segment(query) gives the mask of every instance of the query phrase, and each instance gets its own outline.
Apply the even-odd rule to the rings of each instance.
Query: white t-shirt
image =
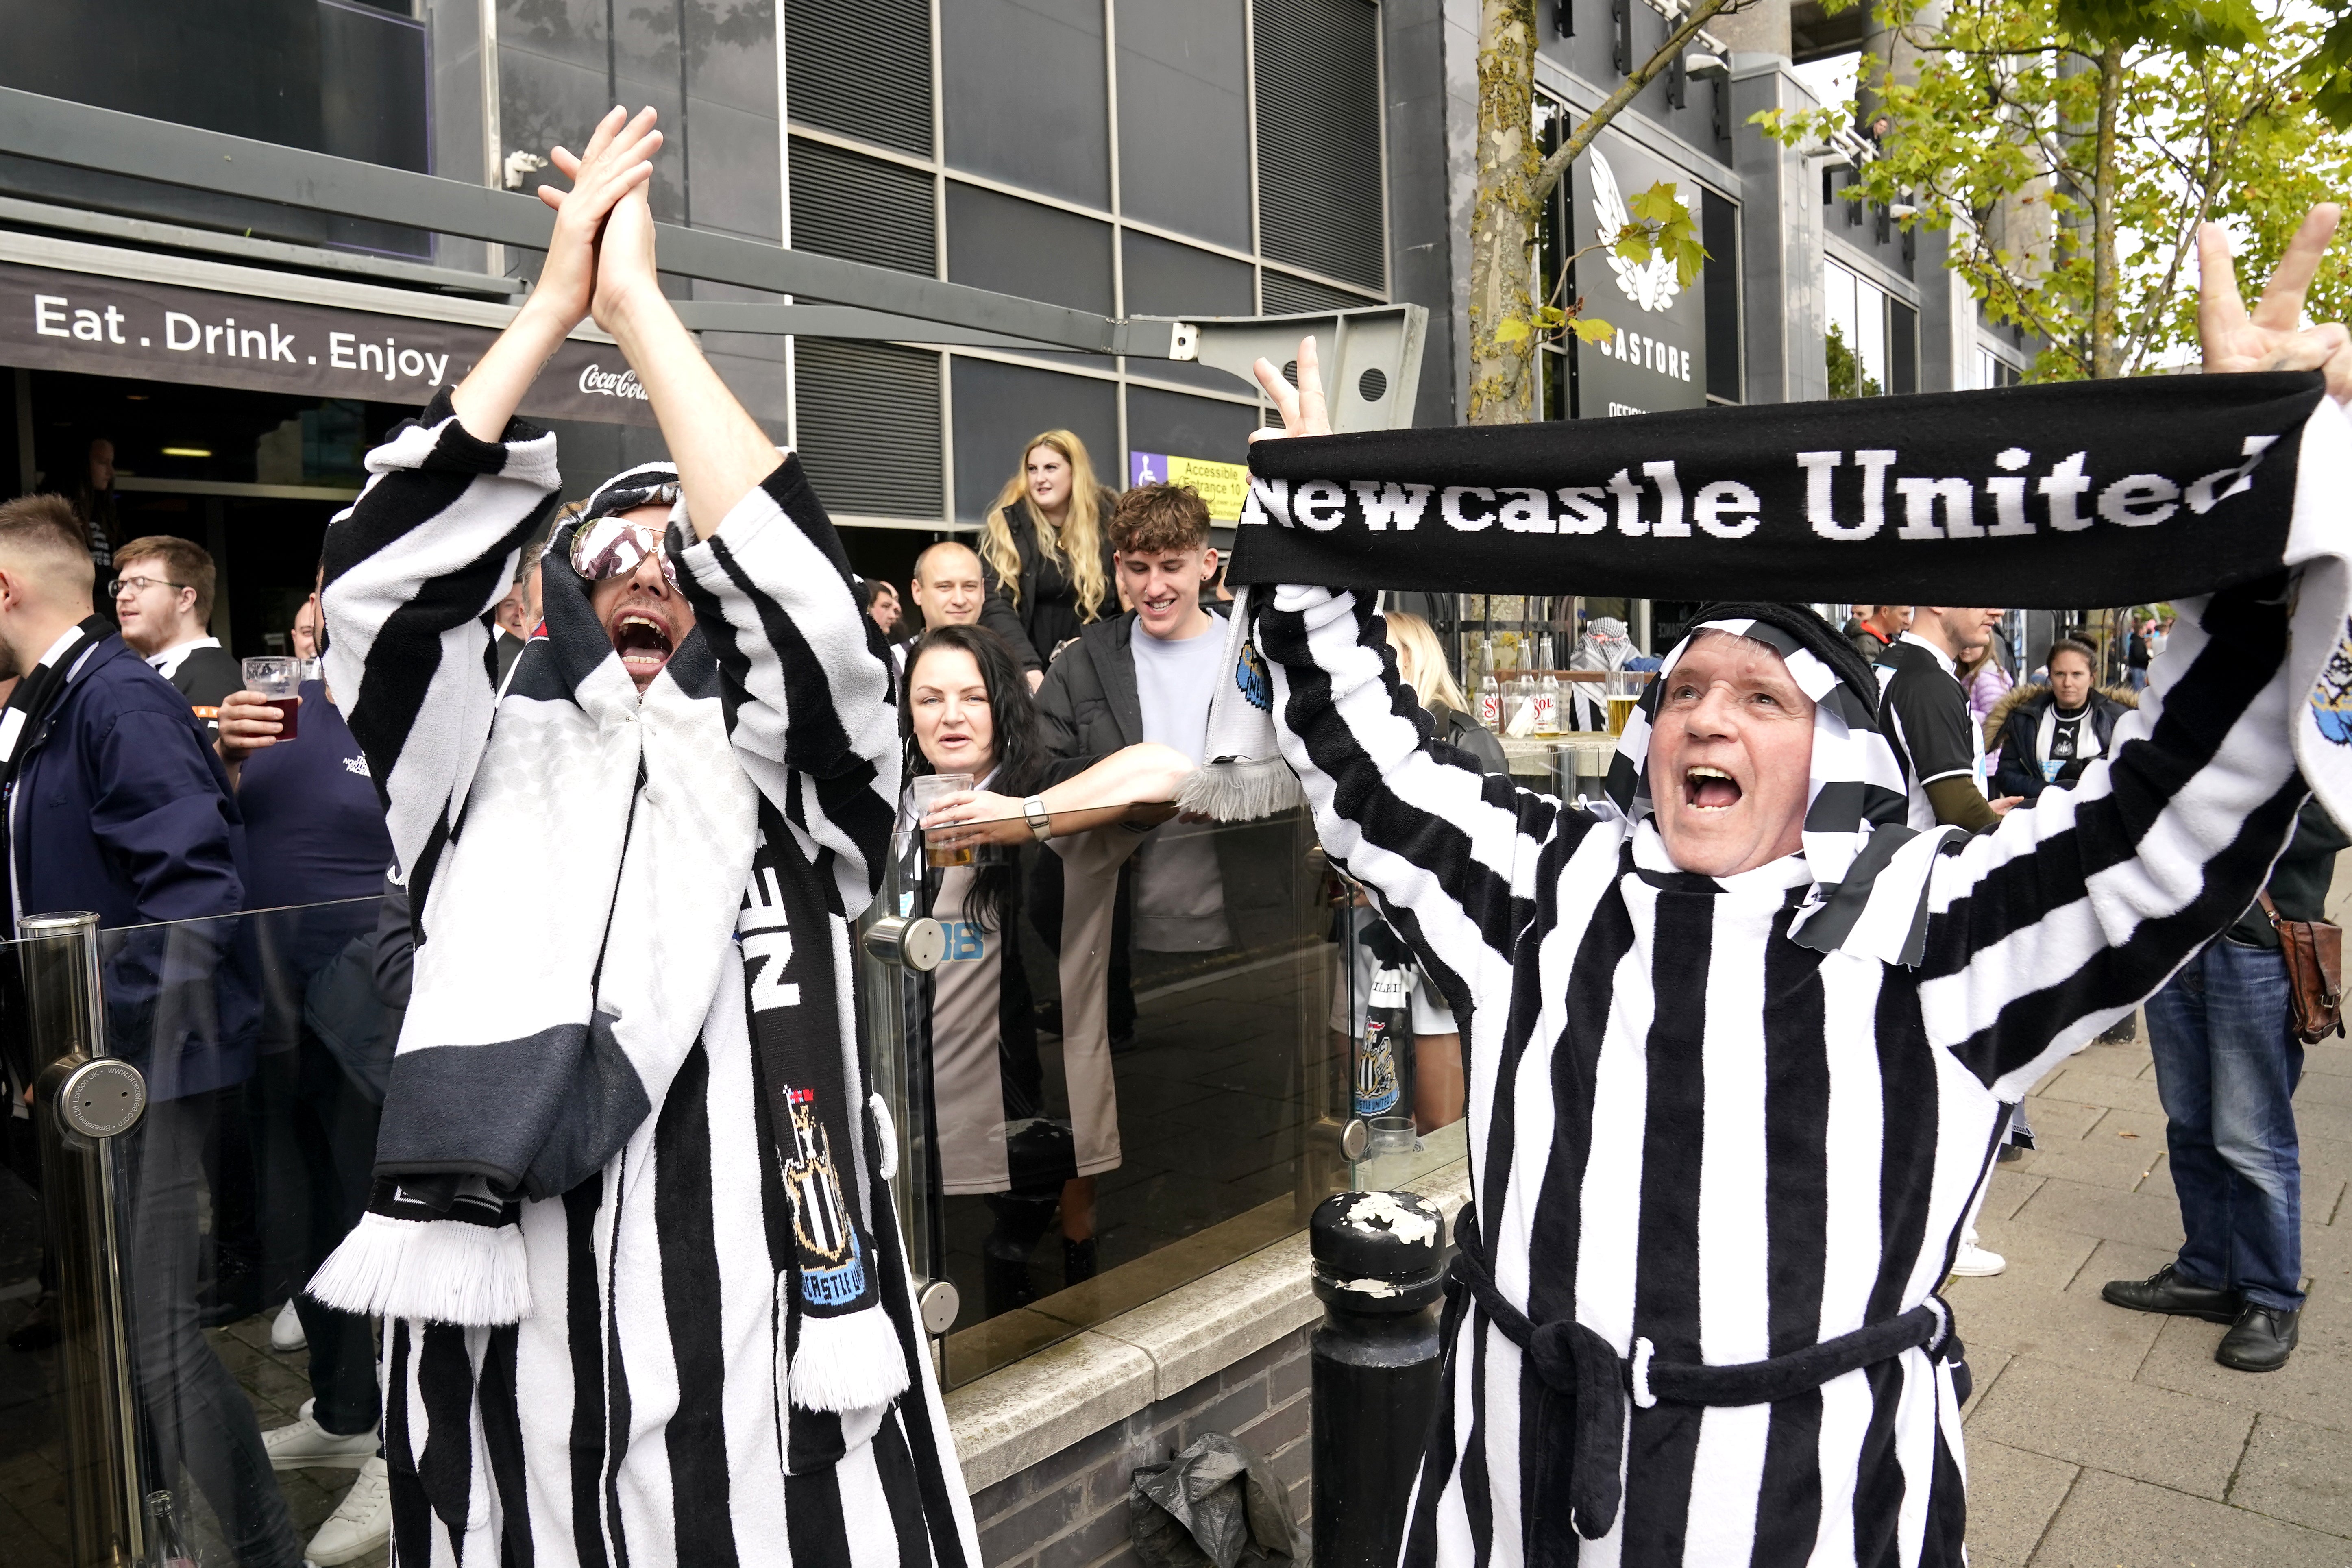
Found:
[[[1201,952],[1232,945],[1213,841],[1206,841],[1215,825],[1169,823],[1155,830],[1137,855],[1134,906],[1137,945],[1154,952]],[[1148,633],[1138,620],[1131,639],[1145,739],[1181,751],[1197,765],[1203,762],[1210,702],[1223,668],[1226,622],[1213,612],[1198,636],[1165,641]]]

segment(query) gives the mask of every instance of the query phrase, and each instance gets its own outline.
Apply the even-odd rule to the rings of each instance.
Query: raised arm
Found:
[[[832,851],[836,889],[849,917],[863,911],[881,877],[895,816],[900,755],[889,659],[877,629],[858,606],[845,549],[795,457],[781,453],[713,371],[658,286],[653,222],[642,184],[619,196],[601,238],[593,294],[594,317],[615,339],[645,389],[677,468],[697,542],[683,552],[681,583],[718,661],[731,742],[745,769],[780,812],[804,829],[821,850]]]
[[[2330,400],[2306,422],[2296,460],[2298,504],[2286,559],[2316,563],[2308,570],[2179,604],[2176,628],[2137,710],[2118,722],[2112,744],[2071,789],[2052,788],[1934,868],[1921,994],[1927,1030],[2005,1099],[2019,1099],[2048,1068],[2141,1001],[2251,904],[2290,837],[2308,789],[2293,751],[2313,675],[2344,632],[2343,563],[2352,525],[2343,497],[2352,490],[2352,426]],[[2304,295],[2335,228],[2337,209],[2325,205],[2308,216],[2252,314],[2240,302],[2225,240],[2210,226],[2201,236],[2200,328],[2208,371],[2318,369],[2335,400],[2352,395],[2352,350],[2340,325],[2300,329]]]
[[[368,759],[400,865],[425,869],[461,805],[489,731],[496,693],[488,632],[480,618],[512,583],[517,552],[560,485],[554,437],[514,416],[539,369],[588,311],[598,229],[614,202],[643,186],[660,140],[649,109],[631,121],[616,108],[601,123],[582,158],[556,148],[556,163],[579,179],[572,194],[541,193],[559,210],[541,280],[515,318],[460,384],[367,458],[368,479],[360,499],[328,529],[322,604],[329,626],[328,683]]]
[[[1927,1032],[2005,1099],[2018,1099],[2053,1064],[2138,1004],[2252,902],[2287,841],[2308,789],[2295,766],[2289,734],[2300,692],[2289,674],[2287,581],[2284,579],[2180,603],[2173,643],[2157,661],[2139,709],[2118,723],[2109,754],[2094,761],[2073,788],[2051,788],[1935,867],[1920,994]]]
[[[1594,820],[1552,799],[1482,773],[1473,758],[1431,741],[1432,722],[1400,679],[1371,601],[1348,591],[1284,584],[1256,614],[1256,647],[1270,667],[1276,725],[1284,756],[1301,780],[1325,852],[1368,889],[1458,1014],[1466,1008],[1481,966],[1509,963],[1517,937],[1531,917],[1541,871],[1572,851]],[[1284,436],[1328,433],[1313,340],[1299,345],[1297,389],[1262,359],[1256,376],[1285,418]]]

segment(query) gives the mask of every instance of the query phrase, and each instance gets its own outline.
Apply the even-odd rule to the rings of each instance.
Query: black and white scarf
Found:
[[[830,854],[774,808],[736,755],[711,637],[730,635],[719,605],[697,586],[687,556],[695,548],[672,467],[650,463],[609,479],[550,544],[541,579],[544,621],[509,675],[487,748],[467,788],[460,831],[433,856],[429,890],[419,894],[415,982],[392,1069],[369,1212],[310,1283],[311,1296],[342,1310],[477,1327],[516,1322],[532,1310],[520,1203],[561,1196],[603,1169],[654,1110],[639,1084],[662,1084],[706,1028],[733,1016],[714,1002],[730,942],[742,952],[743,1010],[778,1171],[791,1205],[796,1256],[776,1280],[778,1383],[803,1409],[845,1412],[882,1406],[907,1388],[906,1365],[882,1303],[871,1236],[869,1171],[880,1147],[862,1141],[850,935]],[[656,499],[673,502],[666,543],[698,621],[641,697],[597,619],[587,584],[569,565],[572,530]],[[464,1053],[478,1050],[501,1095],[458,1096]],[[541,868],[538,899],[518,910],[510,879],[515,863]],[[518,1103],[511,1078],[516,1051],[526,1051],[538,1081]],[[404,1093],[404,1078],[428,1073],[433,1089]]]
[[[1263,814],[1300,798],[1277,755],[1265,673],[1253,644],[1258,595],[1275,584],[1794,603],[1950,600],[2037,607],[2158,602],[2301,570],[2295,616],[2296,675],[2310,692],[2295,732],[2304,773],[2338,799],[2352,786],[2352,546],[2325,510],[2352,490],[2346,416],[2315,373],[2175,376],[1516,426],[1370,432],[1257,442],[1228,581],[1243,591],[1228,636],[1229,680],[1213,696],[1204,766],[1186,784],[1181,804],[1230,820]],[[1807,834],[1817,889],[1816,941],[1842,927],[1838,945],[1882,947],[1914,925],[1869,900],[1893,856],[1931,857],[1938,836],[1841,850]],[[1641,737],[1629,736],[1619,763],[1638,773],[1646,759]],[[1887,888],[1900,904],[1911,879],[1896,877]]]
[[[0,715],[0,791],[12,788],[32,739],[38,735],[40,724],[62,696],[84,655],[116,630],[106,619],[94,615],[83,620],[46,651],[33,669],[20,679]]]

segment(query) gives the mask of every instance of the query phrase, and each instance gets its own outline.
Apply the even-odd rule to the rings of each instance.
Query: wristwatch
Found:
[[[1022,802],[1022,808],[1035,839],[1039,842],[1045,842],[1052,837],[1052,826],[1049,816],[1041,797],[1034,795]]]

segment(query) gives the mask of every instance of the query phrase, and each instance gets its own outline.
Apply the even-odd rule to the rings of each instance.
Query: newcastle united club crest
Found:
[[[791,1121],[789,1144],[782,1154],[782,1177],[792,1207],[793,1230],[799,1255],[800,1287],[804,1304],[819,1311],[856,1305],[866,1293],[866,1269],[862,1251],[846,1207],[829,1139],[820,1119],[814,1092],[796,1088],[788,1094]]]

